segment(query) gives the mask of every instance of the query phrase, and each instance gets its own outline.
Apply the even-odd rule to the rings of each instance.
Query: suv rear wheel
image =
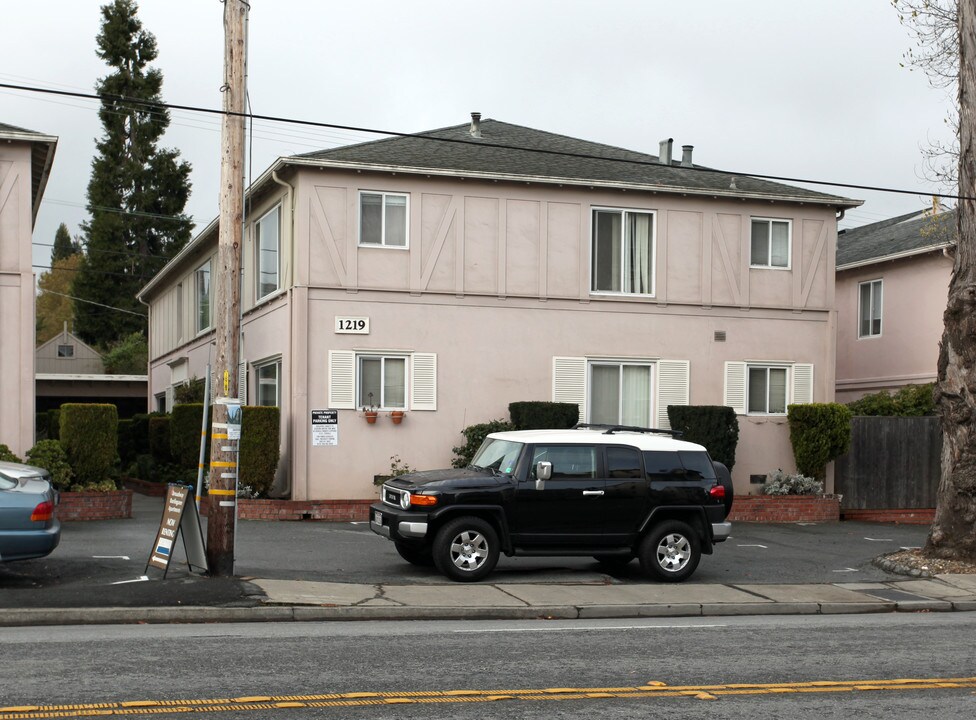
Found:
[[[667,582],[680,582],[690,577],[698,566],[701,556],[701,542],[698,534],[687,523],[676,520],[666,520],[653,527],[641,542],[638,554],[642,570],[648,575],[655,579]]]
[[[492,525],[481,518],[464,516],[448,521],[437,533],[433,545],[433,561],[439,571],[452,580],[465,582],[476,581],[485,577],[493,570],[499,558],[499,542],[497,534]]]

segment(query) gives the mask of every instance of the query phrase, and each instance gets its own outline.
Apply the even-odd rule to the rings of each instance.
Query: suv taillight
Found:
[[[724,500],[726,494],[724,486],[720,485],[715,485],[710,489],[709,493],[710,497],[716,499],[720,499]]]
[[[33,511],[31,517],[31,522],[45,522],[49,521],[53,518],[54,510],[54,502],[46,501],[37,505]]]

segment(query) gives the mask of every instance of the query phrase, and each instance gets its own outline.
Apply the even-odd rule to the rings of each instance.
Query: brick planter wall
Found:
[[[836,496],[795,496],[735,495],[729,520],[733,522],[752,522],[777,523],[840,521],[840,498]]]
[[[123,484],[126,488],[145,496],[158,497],[165,497],[168,484],[157,482],[151,482],[136,478],[123,478]]]
[[[60,492],[60,503],[57,508],[57,517],[61,522],[115,519],[126,519],[132,517],[132,490],[120,490],[111,492]]]
[[[369,515],[369,507],[376,499],[348,500],[320,500],[302,501],[263,499],[243,499],[238,499],[238,518],[248,520],[290,520],[294,521],[309,520],[347,522],[368,520]],[[209,508],[207,502],[201,502],[201,514],[206,516]]]
[[[929,509],[851,509],[842,511],[842,520],[919,525],[931,525],[934,520],[935,508]]]

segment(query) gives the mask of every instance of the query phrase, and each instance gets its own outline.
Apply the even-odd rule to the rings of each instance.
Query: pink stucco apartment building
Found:
[[[673,159],[671,140],[662,142],[656,156],[473,116],[469,124],[278,159],[249,188],[243,255],[242,395],[248,404],[276,404],[282,409],[282,459],[274,494],[295,499],[359,499],[374,496],[373,476],[389,471],[392,455],[416,469],[448,466],[466,425],[505,417],[511,401],[550,400],[578,403],[583,421],[667,427],[667,404],[730,405],[738,411],[741,434],[733,477],[739,492],[749,492],[751,475],[794,466],[784,411],[790,402],[833,401],[835,382],[835,252],[838,214],[861,202],[698,166],[688,145]],[[204,376],[212,351],[211,281],[218,238],[214,220],[139,293],[150,309],[150,397],[157,408],[170,408],[175,385]],[[326,439],[312,431],[312,418],[337,417],[337,434]],[[363,408],[378,407],[379,421],[367,424]],[[390,412],[405,411],[403,423],[394,424]]]
[[[895,391],[906,385],[930,383],[936,380],[938,356],[949,282],[954,260],[956,213],[952,211],[936,213],[927,210],[915,212],[841,232],[838,237],[836,294],[837,312],[837,374],[836,397],[838,402],[849,402],[879,391]]]
[[[32,231],[50,173],[58,138],[0,123],[0,340],[0,441],[21,457],[34,443],[34,317],[34,277],[32,267]]]

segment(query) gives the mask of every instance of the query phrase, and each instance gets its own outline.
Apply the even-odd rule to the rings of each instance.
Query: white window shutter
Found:
[[[797,404],[805,404],[813,402],[813,372],[814,366],[811,364],[796,364],[793,366],[792,379],[792,403]]]
[[[553,357],[553,386],[552,397],[554,402],[571,403],[577,404],[579,408],[579,418],[582,422],[585,417],[587,361],[585,357]]]
[[[247,405],[247,364],[246,360],[241,360],[238,367],[238,399],[241,405]]]
[[[732,407],[737,414],[746,414],[746,362],[725,362],[724,405]]]
[[[437,398],[436,385],[437,368],[436,361],[436,353],[413,353],[411,357],[411,389],[410,406],[413,411],[435,411]]]
[[[356,409],[355,394],[355,353],[351,351],[345,351],[331,350],[329,354],[329,409]]]
[[[685,360],[659,360],[658,365],[657,402],[657,427],[661,429],[670,429],[670,424],[667,412],[668,405],[678,405],[685,406],[689,404],[690,388],[690,362]]]

